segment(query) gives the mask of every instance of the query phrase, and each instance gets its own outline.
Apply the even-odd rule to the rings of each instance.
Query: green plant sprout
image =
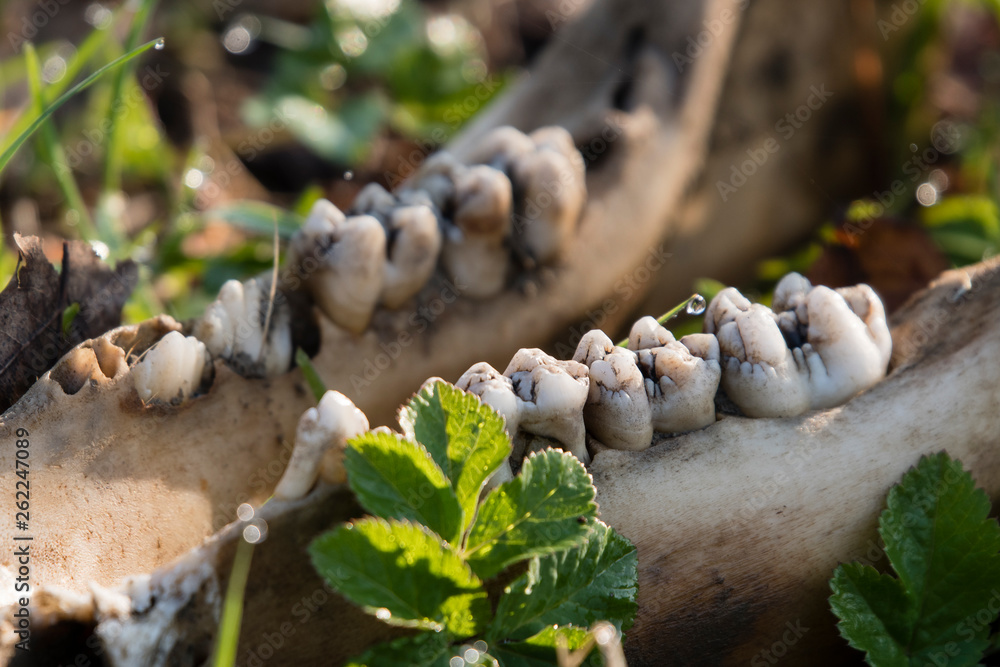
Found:
[[[552,449],[527,456],[518,475],[483,494],[487,481],[511,453],[511,445],[501,417],[477,398],[441,381],[426,386],[399,412],[403,435],[373,431],[350,440],[344,456],[348,483],[369,516],[338,527],[316,539],[308,548],[317,571],[343,596],[388,624],[420,630],[417,634],[376,645],[352,661],[351,665],[421,665],[446,667],[456,653],[469,657],[468,646],[476,647],[475,664],[498,664],[508,667],[555,664],[557,646],[572,651],[588,644],[590,627],[602,619],[611,622],[619,635],[631,626],[636,611],[637,565],[635,546],[596,518],[595,488],[583,465],[573,455]],[[514,577],[499,596],[491,596],[483,582],[501,576]]]

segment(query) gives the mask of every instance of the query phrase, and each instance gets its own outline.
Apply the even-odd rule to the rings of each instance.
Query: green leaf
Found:
[[[553,448],[527,457],[517,478],[502,484],[487,495],[472,526],[466,546],[466,556],[474,571],[483,578],[493,576],[509,565],[533,556],[548,554],[580,544],[591,528],[587,520],[596,516],[595,490],[590,477],[581,463],[572,455]]]
[[[614,624],[619,631],[631,627],[637,608],[637,557],[634,545],[605,524],[597,521],[583,544],[575,548],[533,559],[527,572],[508,586],[499,602],[494,623],[487,635],[488,640],[503,638],[518,639],[536,634],[548,626],[563,624],[589,627],[599,620],[606,620]]]
[[[481,582],[452,548],[424,527],[409,523],[367,518],[350,524],[344,524],[314,540],[309,549],[314,567],[342,595],[389,624],[435,630],[445,629],[460,638],[475,634],[490,614],[490,606]]]
[[[296,364],[300,369],[306,382],[314,396],[315,399],[318,403],[323,397],[327,390],[325,384],[319,375],[306,352],[301,348],[297,348],[295,355]]]
[[[511,443],[504,429],[503,419],[491,408],[482,404],[479,398],[444,382],[436,382],[423,388],[400,412],[399,420],[405,435],[423,445],[451,483],[464,513],[463,531],[473,519],[477,502],[484,483],[511,452]]]
[[[491,649],[491,654],[497,658],[503,667],[551,667],[557,663],[556,654],[556,648],[560,637],[565,639],[567,650],[577,650],[587,643],[589,633],[586,629],[571,626],[559,627],[551,626],[524,641],[500,644]]]
[[[898,580],[888,575],[879,573],[872,567],[855,563],[841,564],[835,571],[831,584],[833,595],[830,600],[833,611],[841,620],[839,624],[840,634],[855,648],[866,652],[870,664],[882,666],[905,666],[909,664],[905,647],[909,634],[910,619],[906,619],[908,603],[904,589]]]
[[[454,492],[444,474],[421,445],[388,432],[369,432],[352,439],[345,452],[345,464],[350,485],[362,506],[370,513],[384,518],[408,519],[424,524],[453,544],[457,544],[460,538],[463,524],[462,509]]]
[[[425,632],[414,636],[401,638],[377,644],[358,657],[348,662],[346,667],[397,667],[402,664],[412,667],[448,667],[451,655],[446,634],[441,632]]]
[[[61,331],[64,338],[68,338],[70,333],[70,329],[80,310],[80,304],[77,302],[71,302],[63,311],[61,319]]]
[[[988,625],[996,618],[1000,605],[1000,528],[995,520],[987,518],[991,502],[959,464],[943,453],[923,458],[889,493],[887,509],[880,516],[880,531],[890,563],[897,574],[900,594],[885,580],[892,578],[858,567],[839,567],[831,584],[835,592],[830,602],[841,621],[841,633],[854,645],[869,652],[871,664],[932,664],[943,655],[951,667],[977,664],[988,644]],[[890,644],[895,643],[909,662],[899,662]]]

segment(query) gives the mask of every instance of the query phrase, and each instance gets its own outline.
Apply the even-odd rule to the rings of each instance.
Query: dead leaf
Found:
[[[45,258],[40,238],[15,235],[14,240],[19,250],[18,266],[9,283],[0,295],[0,412],[6,411],[43,374],[70,349],[82,341],[98,336],[120,324],[121,309],[138,281],[137,266],[131,261],[120,262],[114,270],[102,262],[85,241],[68,241],[63,243],[61,273]],[[64,331],[62,314],[75,302],[80,308]]]

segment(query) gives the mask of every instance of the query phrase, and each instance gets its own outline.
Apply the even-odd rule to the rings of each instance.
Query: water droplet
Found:
[[[613,626],[609,624],[600,624],[595,630],[594,635],[595,641],[600,645],[604,646],[613,642],[616,638],[616,632]]]
[[[700,315],[704,313],[706,309],[706,301],[704,297],[699,294],[695,294],[690,299],[687,304],[685,309],[687,314],[694,315]]]
[[[480,652],[474,648],[470,648],[464,651],[463,657],[465,661],[470,664],[474,664],[478,662],[480,658]]]
[[[477,640],[473,645],[473,649],[474,648],[481,653],[486,653],[488,649],[488,645],[485,641],[481,640]]]
[[[163,50],[165,46],[165,41],[163,38],[159,38],[154,45],[154,49],[157,50]]]
[[[354,176],[354,172],[351,170],[349,170],[344,173],[343,177],[345,181],[349,181],[353,180]]]
[[[464,667],[465,663],[464,659],[460,656],[453,656],[449,661],[449,667]]]
[[[102,259],[106,259],[109,256],[110,252],[109,246],[105,243],[101,241],[97,240],[92,240],[90,244],[93,250],[98,257]]]
[[[258,527],[254,525],[247,525],[243,531],[243,536],[246,541],[252,544],[257,543],[261,537],[261,533]]]
[[[237,509],[237,517],[242,521],[249,521],[253,519],[254,515],[254,509],[251,505],[247,503],[242,503]]]
[[[376,616],[379,620],[386,621],[391,618],[391,612],[386,608],[379,608],[376,612]]]
[[[932,183],[926,182],[918,186],[915,195],[918,202],[920,205],[927,207],[934,205],[938,200],[938,192]]]

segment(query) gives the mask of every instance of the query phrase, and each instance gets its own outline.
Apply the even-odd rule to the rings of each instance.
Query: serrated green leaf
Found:
[[[548,554],[580,544],[590,529],[588,520],[596,515],[595,490],[589,475],[581,463],[572,455],[553,448],[527,457],[517,478],[500,485],[486,496],[471,529],[466,546],[466,557],[476,574],[485,578],[495,575],[507,566],[533,556]]]
[[[412,667],[448,667],[451,654],[446,633],[437,632],[425,632],[414,636],[401,638],[377,644],[358,657],[349,661],[346,667],[397,667],[401,665]]]
[[[584,543],[572,549],[532,559],[527,572],[509,585],[499,601],[494,623],[487,635],[488,641],[498,638],[520,639],[538,633],[548,626],[564,623],[588,628],[597,620],[608,620],[620,631],[630,628],[637,609],[637,557],[634,545],[598,520],[593,526]]]
[[[1000,528],[995,520],[989,519],[990,501],[959,464],[943,453],[922,458],[889,493],[886,510],[880,516],[880,531],[890,563],[899,576],[898,585],[904,597],[889,605],[888,596],[894,595],[885,580],[865,570],[838,570],[832,583],[835,593],[831,601],[841,621],[841,633],[854,645],[884,647],[894,640],[908,659],[900,663],[868,655],[872,664],[933,664],[944,655],[950,667],[976,665],[988,644],[988,628],[1000,607]],[[865,615],[877,618],[884,630],[874,630],[870,619],[866,622]]]
[[[458,554],[438,536],[424,527],[405,522],[368,518],[349,524],[344,524],[314,540],[309,547],[314,567],[340,593],[356,604],[390,624],[434,630],[446,629],[457,637],[465,637],[477,633],[490,614],[490,606],[481,583]]]
[[[444,382],[436,382],[423,388],[400,412],[399,420],[405,435],[424,446],[452,484],[464,513],[465,522],[463,529],[472,521],[479,496],[485,482],[511,452],[511,443],[504,429],[503,419],[491,408],[482,404],[479,398]]]
[[[365,509],[372,514],[388,519],[409,519],[423,524],[454,545],[458,543],[463,525],[462,511],[454,491],[440,469],[421,445],[388,432],[368,432],[353,439],[346,449],[344,462],[350,486]]]
[[[505,643],[493,647],[489,653],[497,658],[503,667],[551,667],[557,664],[556,647],[560,637],[566,640],[566,649],[571,650],[579,649],[587,643],[588,635],[588,630],[578,627],[566,626],[559,627],[549,626],[525,641]]]
[[[831,584],[833,594],[830,599],[831,607],[840,620],[838,627],[842,636],[855,648],[866,652],[870,664],[887,667],[905,667],[909,664],[905,647],[913,619],[906,618],[908,601],[900,581],[888,575],[879,573],[872,567],[855,563],[841,564],[835,571]]]

